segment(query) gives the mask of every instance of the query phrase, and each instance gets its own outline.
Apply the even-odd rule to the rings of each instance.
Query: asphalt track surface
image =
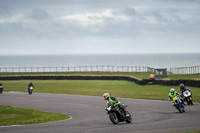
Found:
[[[166,101],[153,100],[133,99],[128,99],[120,98],[119,100],[127,105],[128,105],[127,110],[132,114],[133,120],[131,124],[124,123],[120,123],[116,125],[112,124],[104,108],[105,102],[102,97],[86,96],[71,95],[57,94],[35,93],[32,95],[28,95],[27,93],[19,92],[3,92],[3,94],[0,94],[0,104],[13,106],[32,109],[49,112],[65,114],[71,116],[71,119],[54,122],[45,123],[39,124],[33,124],[13,126],[4,127],[0,127],[0,133],[103,133],[101,132],[108,133],[160,133],[177,133],[191,131],[200,131],[200,104],[195,102],[193,106],[186,105],[185,107],[186,113],[180,113],[172,106],[172,102]],[[167,94],[165,98],[168,98]]]

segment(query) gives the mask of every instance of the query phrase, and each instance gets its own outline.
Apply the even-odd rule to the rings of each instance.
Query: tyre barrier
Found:
[[[0,80],[121,80],[135,82],[136,84],[143,85],[155,85],[172,86],[178,86],[183,83],[184,85],[194,87],[200,87],[200,81],[198,80],[154,80],[146,79],[140,80],[132,77],[120,76],[15,76],[13,77],[0,77]]]
[[[200,81],[196,80],[154,80],[153,83],[154,85],[158,85],[171,86],[180,86],[178,85],[183,84],[187,86],[196,87],[200,87]]]

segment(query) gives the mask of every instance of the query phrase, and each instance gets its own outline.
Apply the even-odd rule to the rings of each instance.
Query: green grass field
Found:
[[[0,126],[18,125],[26,124],[41,123],[57,121],[67,119],[70,117],[62,114],[60,114],[52,113],[39,111],[27,109],[20,108],[16,107],[12,107],[3,105],[0,105]]]
[[[200,80],[200,74],[175,74],[173,75],[169,75],[166,79],[170,80],[174,80],[185,79],[196,80]]]
[[[82,95],[97,96],[101,96],[104,94],[103,93],[107,92],[117,97],[126,98],[148,99],[167,100],[168,100],[168,97],[169,91],[172,87],[176,89],[179,93],[179,86],[171,86],[149,85],[143,85],[145,86],[138,85],[132,82],[126,81],[118,81],[96,80],[32,80],[32,81],[35,86],[33,93],[35,92],[44,93],[50,93],[65,94]],[[18,80],[14,81],[2,81],[2,82],[4,86],[4,91],[16,91],[27,92],[28,85],[30,81],[28,80]],[[192,90],[194,102],[200,102],[200,88],[190,87],[188,87]]]

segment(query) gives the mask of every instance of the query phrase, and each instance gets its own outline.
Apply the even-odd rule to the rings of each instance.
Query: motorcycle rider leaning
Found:
[[[190,91],[191,90],[184,85],[185,84],[180,84],[180,96],[183,103],[184,105],[184,100],[183,91],[184,93],[187,89],[189,92],[191,92],[191,97],[192,97],[192,92]]]
[[[103,96],[106,102],[111,102],[111,104],[117,104],[119,108],[123,110],[125,112],[125,116],[127,116],[126,111],[124,107],[121,103],[121,102],[117,100],[114,96],[110,96],[110,94],[108,93],[104,93]],[[120,111],[118,112],[122,115]]]
[[[179,96],[180,94],[176,92],[174,88],[171,88],[170,90],[169,97],[169,101],[171,101],[175,96]],[[182,103],[181,105],[184,106],[182,105],[183,103],[183,101]],[[173,105],[174,107],[174,102]],[[182,100],[181,99],[181,101],[182,101]]]
[[[184,84],[180,84],[180,96],[183,96],[183,92],[187,90],[191,92],[189,88],[187,88]]]
[[[170,90],[169,97],[169,101],[171,101],[175,96],[179,96],[179,93],[176,92],[174,88],[171,88]]]

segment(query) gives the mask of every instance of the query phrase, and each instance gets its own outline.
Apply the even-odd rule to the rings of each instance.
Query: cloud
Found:
[[[105,10],[105,11],[97,13],[93,13],[79,14],[69,15],[61,17],[58,19],[65,20],[72,22],[77,22],[81,24],[82,25],[91,25],[100,24],[104,23],[106,19],[119,20],[123,20],[125,21],[130,19],[130,18],[126,16],[112,14],[114,13],[110,10]]]
[[[17,14],[8,18],[0,18],[0,24],[11,23],[28,23],[33,22],[31,20],[27,19],[25,15],[23,14]]]
[[[15,51],[20,48],[33,46],[35,51],[40,48],[40,53],[46,46],[47,51],[54,51],[58,46],[57,53],[67,51],[71,53],[88,53],[92,52],[101,53],[113,53],[140,52],[149,51],[156,52],[155,47],[157,48],[161,46],[166,48],[160,51],[170,52],[179,51],[181,44],[184,49],[194,51],[194,49],[189,48],[188,44],[196,47],[199,41],[200,29],[199,23],[200,23],[199,13],[200,9],[199,2],[195,1],[190,1],[184,0],[183,2],[167,0],[166,1],[152,0],[151,2],[142,0],[126,1],[110,1],[98,0],[94,1],[88,0],[84,1],[80,0],[76,1],[61,0],[57,1],[53,0],[36,1],[18,0],[14,1],[10,0],[0,2],[0,14],[0,47],[3,46],[3,50],[12,49]],[[8,44],[5,48],[4,44]]]

